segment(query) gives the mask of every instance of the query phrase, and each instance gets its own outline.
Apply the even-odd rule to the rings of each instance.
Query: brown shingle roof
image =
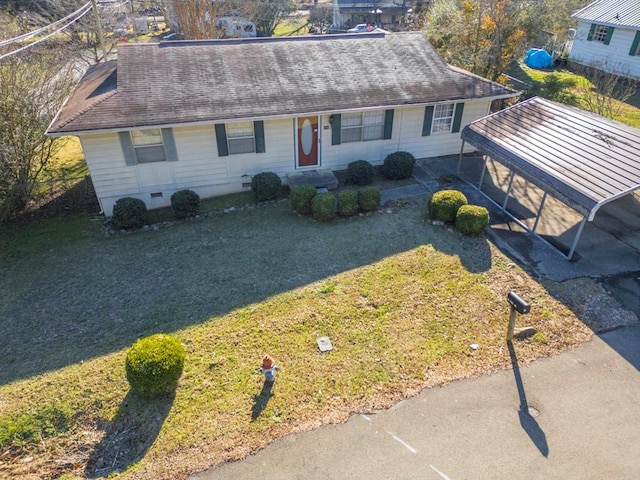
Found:
[[[371,34],[205,41],[163,42],[159,44],[129,44],[118,47],[117,88],[113,84],[116,74],[112,62],[92,68],[49,128],[48,133],[57,134],[148,126],[221,121],[245,118],[255,118],[425,103],[514,95],[513,91],[489,81],[448,66],[419,32],[398,34]]]

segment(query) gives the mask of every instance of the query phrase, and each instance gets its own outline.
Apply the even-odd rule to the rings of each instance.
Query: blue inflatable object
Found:
[[[527,50],[524,62],[528,67],[539,69],[553,67],[553,60],[550,54],[546,50],[542,49],[534,49]]]

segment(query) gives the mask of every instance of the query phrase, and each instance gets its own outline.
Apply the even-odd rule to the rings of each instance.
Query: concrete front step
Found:
[[[318,169],[314,170],[308,170],[287,174],[287,180],[290,188],[292,188],[303,185],[311,185],[317,188],[326,188],[329,190],[335,190],[338,186],[338,181],[333,172],[328,169]]]

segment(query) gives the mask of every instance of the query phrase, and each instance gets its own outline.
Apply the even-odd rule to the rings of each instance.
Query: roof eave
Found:
[[[51,123],[45,134],[50,137],[73,136],[92,134],[110,133],[115,132],[134,129],[157,128],[170,128],[190,126],[212,125],[218,123],[228,123],[241,121],[274,120],[292,118],[303,115],[313,116],[314,115],[330,115],[336,113],[345,113],[359,111],[366,111],[382,109],[413,107],[417,107],[450,103],[455,102],[481,100],[491,101],[512,98],[519,96],[522,92],[515,92],[492,96],[460,99],[450,99],[434,102],[424,102],[408,103],[389,105],[379,105],[368,107],[357,107],[326,111],[319,111],[279,114],[267,116],[258,116],[238,118],[225,118],[186,122],[177,122],[149,125],[124,125],[115,127],[79,130],[51,131],[51,126],[55,121]]]

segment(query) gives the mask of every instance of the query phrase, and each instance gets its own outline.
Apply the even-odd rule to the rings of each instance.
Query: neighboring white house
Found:
[[[387,154],[401,150],[408,151],[421,158],[459,153],[461,147],[460,128],[488,113],[493,100],[517,96],[517,92],[446,64],[420,33],[373,34],[193,41],[175,41],[150,44],[124,44],[118,47],[118,60],[92,66],[46,131],[50,136],[74,135],[79,136],[100,205],[105,215],[111,215],[114,203],[123,196],[142,198],[150,209],[170,205],[170,195],[181,189],[191,188],[204,198],[250,189],[251,176],[267,170],[282,175],[321,168],[340,170],[359,158],[380,165]]]
[[[334,0],[334,24],[345,27],[352,27],[358,24],[365,24],[376,25],[383,28],[388,28],[394,25],[398,25],[407,21],[407,17],[413,13],[413,0],[408,0]]]
[[[640,78],[640,0],[597,0],[571,15],[578,20],[578,28],[568,60],[575,63],[595,67],[601,70],[634,78]]]

